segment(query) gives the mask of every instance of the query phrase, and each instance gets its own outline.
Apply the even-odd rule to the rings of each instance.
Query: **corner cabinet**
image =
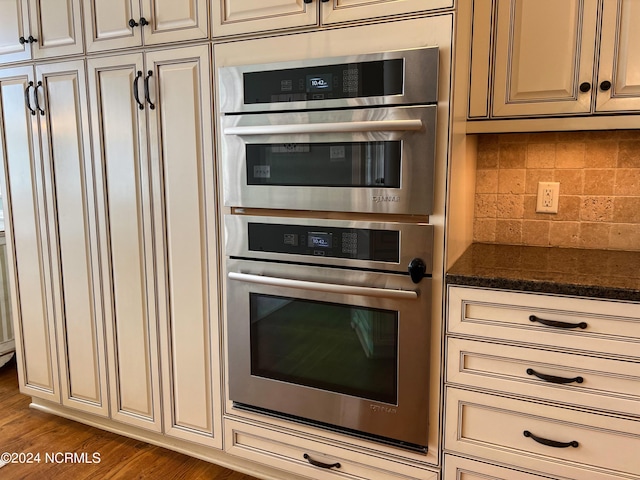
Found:
[[[0,63],[6,63],[67,55],[80,54],[84,51],[81,19],[80,0],[0,0]]]
[[[640,415],[638,411],[640,370],[638,342],[640,335],[640,304],[453,286],[449,286],[448,291],[445,415],[445,461],[444,480],[455,479],[460,471],[471,472],[470,478],[512,479],[547,478],[567,480],[608,480],[637,479],[640,463],[636,453],[640,448]]]
[[[209,445],[221,446],[221,420],[214,418],[215,400],[219,398],[219,369],[217,279],[217,245],[215,225],[215,198],[212,136],[210,55],[208,45],[148,53],[89,59],[88,64],[96,181],[99,192],[98,208],[105,300],[112,418],[140,427],[158,431],[164,430],[167,434]]]
[[[117,0],[83,0],[84,14],[84,23],[86,32],[87,52],[95,52],[107,50],[147,46],[182,41],[205,40],[209,37],[208,0]]]
[[[640,3],[636,0],[621,0],[617,2],[600,2],[593,0],[474,0],[474,11],[469,118],[515,118],[556,115],[584,115],[603,112],[638,111],[640,107],[640,75],[635,67],[640,61],[640,53],[632,47],[640,41],[640,35],[634,27],[640,20]],[[487,55],[492,58],[493,71],[486,68]]]
[[[316,26],[422,12],[453,7],[453,0],[440,0],[430,1],[428,6],[421,0],[379,0],[375,2],[368,0],[263,0],[257,5],[253,0],[230,0],[224,1],[212,0],[213,37],[255,33],[267,31]]]

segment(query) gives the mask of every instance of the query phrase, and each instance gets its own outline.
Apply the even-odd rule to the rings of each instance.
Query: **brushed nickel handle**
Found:
[[[390,120],[368,121],[340,122],[301,124],[268,125],[246,126],[240,126],[228,127],[224,129],[224,134],[231,135],[266,135],[289,134],[332,133],[355,132],[392,131],[417,131],[421,130],[423,125],[421,120],[417,119],[409,120]]]

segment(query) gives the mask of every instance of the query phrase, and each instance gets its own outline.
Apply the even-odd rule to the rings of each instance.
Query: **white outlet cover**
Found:
[[[558,213],[559,195],[559,189],[560,185],[559,182],[539,182],[537,195],[536,210],[537,213]]]

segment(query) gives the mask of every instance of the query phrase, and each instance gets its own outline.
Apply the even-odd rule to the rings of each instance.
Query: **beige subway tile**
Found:
[[[600,222],[610,222],[613,217],[613,197],[605,196],[586,196],[582,198],[580,217],[581,221]]]
[[[561,195],[580,195],[583,193],[584,177],[583,169],[556,169],[554,175],[554,181],[560,183],[559,190]]]
[[[502,244],[522,244],[522,232],[523,220],[504,220],[498,219],[496,222],[496,231],[495,242]]]
[[[511,194],[497,194],[497,200],[496,217],[503,219],[522,219],[524,214],[524,196]]]
[[[526,164],[527,168],[555,168],[556,152],[556,143],[540,143],[538,144],[527,144]]]
[[[615,182],[616,173],[616,169],[584,169],[584,182],[583,193],[586,195],[613,195]]]
[[[617,166],[620,168],[640,168],[640,139],[635,141],[620,141],[619,144],[618,161]]]
[[[535,168],[529,168],[526,170],[525,185],[525,193],[530,194],[537,195],[538,187],[538,182],[550,182],[554,181],[554,174],[555,170],[543,168],[539,169]]]
[[[609,244],[609,249],[627,250],[640,251],[640,224],[612,224],[610,233]]]
[[[495,218],[497,209],[497,194],[477,194],[475,198],[476,199],[475,206],[475,218]]]
[[[526,245],[547,246],[549,245],[550,222],[546,221],[527,220],[523,221],[522,234],[522,243]]]
[[[575,196],[559,195],[558,213],[550,215],[550,219],[554,221],[580,221],[581,207],[581,196]]]
[[[498,170],[478,170],[476,173],[476,193],[498,193]]]
[[[585,167],[590,168],[612,168],[617,166],[618,156],[618,142],[613,140],[608,141],[602,141],[590,142],[585,144]]]
[[[580,224],[579,241],[579,246],[584,248],[601,249],[608,249],[611,226],[609,223],[595,223],[583,222]]]
[[[473,238],[474,242],[494,243],[496,238],[496,219],[475,219],[474,221]]]
[[[613,223],[631,223],[640,224],[640,196],[636,197],[616,197],[614,200]]]
[[[568,247],[575,247],[579,244],[580,222],[550,222],[549,242],[551,246]]]
[[[499,150],[499,169],[520,169],[526,167],[527,144],[521,143],[508,143],[506,144],[501,144]]]
[[[526,169],[501,169],[498,172],[498,193],[507,194],[505,193],[520,194],[525,193],[525,189]]]
[[[555,164],[556,168],[583,168],[585,164],[585,144],[578,142],[572,143],[558,143],[556,146],[556,160]]]
[[[636,169],[617,169],[615,177],[614,194],[619,195],[636,196],[640,195],[640,168]]]

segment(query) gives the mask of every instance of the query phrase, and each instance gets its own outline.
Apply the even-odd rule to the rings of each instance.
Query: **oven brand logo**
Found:
[[[396,408],[392,408],[380,405],[370,404],[370,409],[373,411],[379,413],[394,414],[398,413]]]
[[[312,78],[309,80],[312,87],[318,89],[324,89],[329,87],[329,85],[327,81],[322,78],[318,77],[314,77],[316,78]]]
[[[400,200],[400,196],[391,196],[373,195],[372,199],[374,203],[384,203],[399,202]]]

